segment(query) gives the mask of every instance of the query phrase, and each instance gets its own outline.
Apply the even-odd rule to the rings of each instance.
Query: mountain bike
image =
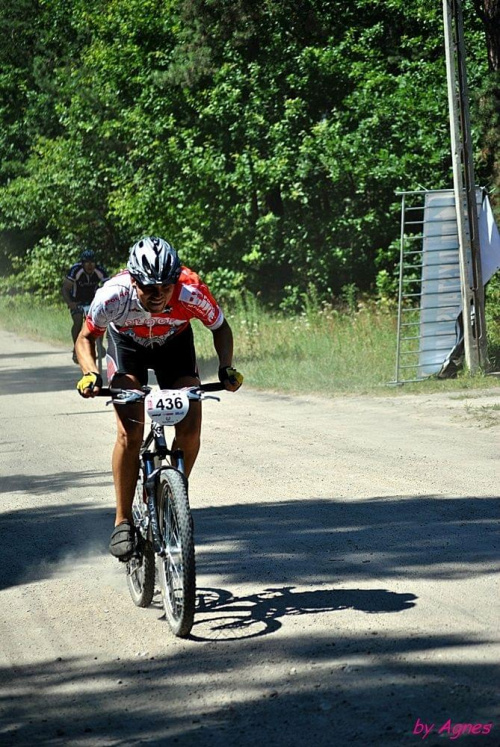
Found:
[[[206,393],[225,389],[219,382],[175,390],[154,390],[147,386],[137,391],[102,387],[100,396],[111,396],[113,404],[122,405],[144,401],[146,411],[151,420],[151,427],[141,446],[139,475],[133,505],[133,517],[135,528],[135,548],[133,556],[126,563],[127,583],[133,602],[140,607],[148,607],[154,597],[156,577],[159,583],[166,618],[174,635],[187,638],[193,625],[196,600],[196,577],[193,521],[188,498],[188,483],[185,473],[183,451],[169,448],[165,434],[165,427],[174,426],[187,415],[191,401],[220,398]]]

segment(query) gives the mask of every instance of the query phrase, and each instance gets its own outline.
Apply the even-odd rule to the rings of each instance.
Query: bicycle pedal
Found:
[[[137,548],[129,555],[127,555],[121,558],[118,558],[119,562],[127,564],[134,560],[135,560],[140,563],[142,556],[138,551]]]

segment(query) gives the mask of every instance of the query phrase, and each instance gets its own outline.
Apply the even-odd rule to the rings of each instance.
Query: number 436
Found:
[[[158,400],[156,404],[156,408],[164,410],[182,409],[183,405],[183,401],[179,396],[174,399],[170,398],[162,398]]]

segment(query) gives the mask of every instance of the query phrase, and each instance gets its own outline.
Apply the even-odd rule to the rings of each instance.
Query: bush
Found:
[[[81,249],[73,244],[57,245],[49,238],[44,238],[27,252],[25,257],[13,257],[12,264],[15,272],[1,281],[2,289],[5,293],[14,294],[28,293],[32,297],[42,300],[48,305],[58,305],[61,301],[61,286],[69,268],[78,258]]]

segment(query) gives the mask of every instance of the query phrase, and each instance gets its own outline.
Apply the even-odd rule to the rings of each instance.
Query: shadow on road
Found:
[[[89,491],[96,486],[109,486],[112,492],[112,480],[110,472],[100,472],[83,470],[75,472],[60,472],[55,474],[9,475],[2,476],[0,480],[0,493],[9,493],[22,492],[27,494],[38,495],[59,493],[75,487],[89,485]]]
[[[477,498],[472,496],[452,498],[429,495],[410,497],[384,497],[348,502],[337,499],[310,499],[235,505],[194,509],[199,571],[219,575],[225,584],[242,584],[250,578],[259,582],[295,586],[301,583],[330,582],[334,579],[393,577],[398,578],[464,578],[496,573],[500,567],[497,539],[498,521],[498,501],[497,497]]]
[[[413,579],[417,578],[458,579],[496,573],[500,567],[496,536],[497,498],[492,498],[419,496],[402,498],[370,499],[347,504],[339,500],[313,499],[194,509],[198,575],[218,575],[224,587],[252,582],[264,587],[290,588],[304,585],[384,578]],[[23,575],[21,566],[29,560],[31,565],[48,555],[56,559],[62,542],[76,551],[97,543],[105,548],[112,511],[76,504],[37,507],[36,497],[85,484],[113,487],[110,473],[60,472],[54,475],[10,476],[2,477],[0,491],[5,493],[19,490],[34,496],[32,508],[2,514],[3,540],[0,544],[0,565],[4,570],[2,581],[4,585],[16,584]],[[19,541],[25,541],[31,553],[18,553]],[[104,514],[110,517],[109,521],[103,521]]]
[[[51,575],[58,563],[64,562],[69,556],[86,557],[107,553],[107,546],[113,523],[114,513],[111,507],[97,508],[88,503],[61,503],[56,506],[37,506],[38,495],[57,492],[64,492],[67,488],[77,486],[90,476],[103,478],[100,484],[109,485],[110,493],[114,491],[109,473],[63,473],[56,475],[29,476],[2,478],[2,491],[20,490],[33,495],[33,505],[28,509],[1,512],[2,538],[0,545],[0,589],[44,579]],[[99,482],[89,484],[89,491]]]
[[[260,637],[275,632],[282,627],[281,619],[287,616],[299,616],[351,609],[368,613],[387,613],[402,612],[415,606],[416,595],[390,592],[384,589],[323,589],[312,591],[294,591],[293,587],[283,587],[266,589],[261,592],[244,596],[233,596],[230,591],[219,589],[199,589],[195,624],[191,636],[193,640],[204,641],[217,641],[238,640]]]
[[[36,371],[32,368],[0,368],[0,395],[8,396],[16,394],[59,391],[75,389],[76,383],[80,377],[80,368],[73,364],[73,366],[44,366],[40,375],[36,377]]]
[[[8,745],[50,744],[55,745],[169,745],[174,744],[218,747],[263,744],[275,747],[317,745],[321,747],[368,744],[382,747],[421,743],[421,738],[411,734],[418,717],[435,725],[434,733],[424,744],[437,745],[449,742],[446,733],[437,739],[437,731],[449,718],[454,723],[495,721],[496,704],[487,686],[499,675],[495,663],[434,663],[434,657],[471,645],[462,637],[445,636],[408,637],[351,635],[333,630],[329,637],[312,634],[287,640],[286,647],[272,646],[273,637],[259,641],[226,642],[225,649],[210,646],[173,650],[165,658],[105,661],[70,658],[0,669],[0,683],[4,683],[2,709],[4,716],[0,734]],[[488,736],[459,739],[460,744],[498,745],[498,733]],[[329,673],[327,678],[317,676],[320,669]]]
[[[0,741],[6,744],[155,745],[246,746],[262,743],[272,746],[391,745],[416,744],[412,730],[417,718],[440,726],[451,718],[454,723],[495,721],[498,696],[494,689],[498,676],[498,665],[475,655],[491,642],[482,633],[422,636],[412,632],[412,610],[420,608],[413,590],[415,578],[470,578],[495,571],[499,561],[492,534],[496,499],[421,497],[372,499],[346,505],[335,499],[211,507],[195,510],[199,575],[212,574],[224,579],[223,588],[201,589],[192,641],[170,643],[164,657],[100,661],[99,650],[89,647],[89,658],[46,661],[0,669],[2,727]],[[36,493],[31,508],[3,514],[0,559],[3,587],[43,578],[69,552],[78,554],[106,552],[112,511],[78,503],[36,507]],[[338,626],[335,612],[348,609],[355,615],[371,616],[372,625]],[[96,476],[68,474],[41,477],[40,487],[53,480],[59,490],[77,480]],[[381,626],[378,614],[404,616],[408,627]],[[399,593],[380,587],[379,577],[398,579]],[[240,595],[227,589],[242,583],[252,584],[256,591]],[[284,624],[286,616],[301,616],[292,636]],[[480,745],[498,745],[496,732],[481,736]],[[478,744],[478,737],[461,736],[460,745]],[[325,615],[320,629],[308,621],[317,614]],[[435,735],[424,742],[429,745],[443,744],[443,737]],[[462,661],[462,653],[474,646],[474,658]],[[359,582],[372,582],[375,588],[356,588]]]
[[[38,351],[25,351],[17,353],[0,353],[0,360],[5,359],[9,360],[14,359],[23,359],[36,357],[61,356],[68,357],[68,350],[64,349],[55,350],[48,348]],[[67,347],[71,349],[71,344]]]

